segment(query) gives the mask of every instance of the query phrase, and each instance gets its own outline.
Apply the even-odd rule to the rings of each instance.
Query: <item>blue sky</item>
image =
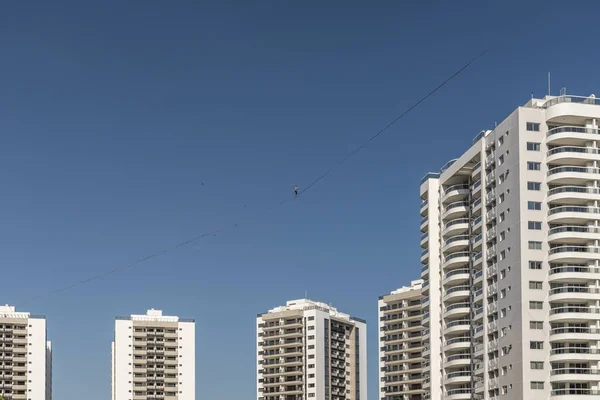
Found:
[[[55,398],[101,400],[110,394],[110,347],[114,317],[156,308],[197,320],[197,399],[252,399],[255,392],[255,314],[304,295],[336,305],[341,310],[368,320],[369,326],[370,399],[377,399],[377,297],[419,277],[418,189],[420,177],[461,153],[479,131],[490,127],[531,96],[545,94],[547,71],[552,71],[554,93],[565,85],[571,94],[598,94],[597,2],[432,2],[278,2],[219,1],[214,4],[187,1],[101,2],[92,5],[75,2],[6,3],[0,15],[0,182],[1,186],[0,261],[5,278],[0,301],[48,318],[48,334],[54,342]],[[470,59],[489,46],[487,55],[364,150],[295,201],[276,206],[291,195],[293,183],[304,187]],[[216,228],[220,233],[110,277],[32,302],[26,299],[116,267]]]

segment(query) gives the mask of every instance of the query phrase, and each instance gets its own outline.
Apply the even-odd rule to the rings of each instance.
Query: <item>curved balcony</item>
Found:
[[[585,143],[592,141],[596,141],[600,139],[599,135],[600,131],[597,129],[575,126],[563,126],[548,130],[547,134],[546,143],[552,145],[563,145],[567,146],[574,145],[585,145]]]
[[[446,335],[450,335],[460,333],[466,333],[470,331],[470,327],[471,325],[470,320],[458,320],[449,322],[445,324],[443,334]]]
[[[444,261],[442,267],[446,270],[454,269],[468,265],[469,261],[469,252],[455,252],[457,253],[452,253],[444,257]]]
[[[588,201],[600,200],[600,189],[583,185],[585,186],[562,186],[550,189],[548,192],[548,196],[547,200],[549,204],[559,202],[562,204],[584,204]]]
[[[443,367],[448,368],[460,366],[466,366],[470,365],[472,357],[470,353],[468,354],[459,354],[451,355],[445,358]]]
[[[447,318],[461,316],[469,315],[470,311],[470,305],[471,304],[462,302],[463,303],[457,303],[449,305],[445,308],[443,315],[443,318]]]
[[[423,217],[427,215],[428,208],[428,199],[423,199],[425,200],[422,200],[420,208],[420,215]]]
[[[464,250],[468,248],[469,244],[469,235],[457,235],[448,238],[444,243],[442,250],[445,253],[450,253],[455,252],[458,250]]]
[[[470,400],[472,394],[471,389],[468,389],[460,388],[458,389],[450,389],[445,392],[443,399],[446,400]]]
[[[567,244],[576,243],[580,243],[583,241],[596,240],[600,240],[600,228],[590,226],[578,225],[567,225],[563,226],[560,226],[549,229],[548,234],[548,242],[553,243],[558,242]]]
[[[582,400],[596,398],[600,395],[600,390],[590,389],[555,389],[551,391],[551,396],[553,400]]]
[[[429,234],[430,233],[426,232],[421,235],[420,246],[423,248],[428,248],[429,240]]]
[[[421,232],[427,232],[428,230],[429,224],[429,220],[428,216],[426,216],[422,218],[420,224],[420,228]]]
[[[600,169],[591,167],[573,166],[558,166],[548,170],[547,181],[548,184],[575,185],[585,185],[586,182],[600,178]]]
[[[600,150],[597,148],[578,146],[561,146],[549,150],[547,153],[547,157],[546,162],[549,163],[565,165],[574,164],[584,164],[589,161],[600,161]]]
[[[575,301],[580,300],[588,300],[593,301],[599,298],[600,288],[595,287],[567,285],[559,287],[551,288],[549,292],[549,301],[564,301],[571,300]]]
[[[568,368],[552,369],[550,372],[550,382],[581,382],[600,381],[600,371],[595,369],[587,368],[566,367]]]
[[[559,348],[551,348],[549,360],[551,362],[576,362],[581,361],[592,362],[596,362],[600,361],[600,349],[595,348],[583,347],[563,347]]]
[[[456,184],[446,188],[442,197],[442,203],[446,204],[451,203],[460,199],[467,197],[470,191],[469,185],[465,184]]]
[[[600,340],[600,329],[593,326],[583,327],[565,327],[551,328],[549,338],[550,342],[580,341],[596,341]]]
[[[600,309],[590,307],[568,306],[560,307],[551,308],[549,314],[549,322],[565,321],[596,320],[600,319]]]
[[[451,372],[447,374],[446,373],[444,384],[448,385],[453,384],[457,384],[470,383],[472,373],[469,371],[454,371],[456,372]]]
[[[591,220],[600,219],[600,208],[597,207],[581,206],[570,205],[572,206],[560,206],[552,208],[548,211],[548,223],[582,224]]]
[[[592,266],[570,266],[561,266],[555,267],[550,269],[548,279],[549,282],[562,281],[570,282],[569,281],[579,282],[583,280],[600,280],[600,269]]]
[[[445,294],[443,298],[444,301],[451,302],[453,299],[455,303],[456,302],[464,298],[468,298],[470,294],[470,286],[466,285],[460,286],[453,287],[446,289]]]
[[[468,215],[469,205],[469,201],[458,201],[449,204],[445,207],[445,211],[442,215],[442,220],[449,220]]]
[[[448,352],[452,351],[469,349],[471,347],[472,339],[469,337],[453,337],[455,338],[450,338],[446,340],[444,350]]]
[[[446,223],[441,234],[445,237],[455,236],[467,232],[469,227],[469,222],[470,222],[468,218],[460,218],[453,220]]]
[[[455,285],[461,283],[468,284],[470,273],[469,269],[455,269],[457,270],[452,270],[446,273],[442,282],[444,286],[451,285]]]
[[[428,264],[429,258],[429,249],[425,249],[421,251],[421,256],[420,260],[421,264]]]
[[[551,262],[573,263],[578,264],[585,263],[590,260],[600,259],[600,248],[588,246],[565,245],[551,248],[549,251],[548,261]]]

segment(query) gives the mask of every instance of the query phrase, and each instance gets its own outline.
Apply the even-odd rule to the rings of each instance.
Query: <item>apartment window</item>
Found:
[[[527,162],[527,169],[529,170],[533,170],[537,171],[541,170],[541,163],[539,162]]]
[[[315,397],[316,396],[315,393],[308,393],[308,397]]]
[[[502,211],[499,215],[499,223],[503,222],[505,218],[505,213],[503,212]]]
[[[313,383],[311,383],[309,384],[308,385],[309,388],[314,388],[315,386],[315,384]]]
[[[502,250],[499,255],[499,260],[501,261],[505,259],[506,257],[506,251],[504,250]]]
[[[533,241],[529,241],[528,244],[528,248],[532,250],[542,250],[542,244],[541,242]]]
[[[530,349],[539,350],[543,349],[543,342],[539,341],[530,341]]]
[[[499,166],[503,164],[504,162],[504,155],[500,155],[502,156],[499,156],[498,160],[498,164]]]
[[[504,376],[507,374],[507,367],[505,366],[506,367],[502,367],[501,371],[501,375]]]
[[[498,184],[502,184],[505,180],[505,176],[504,174],[500,174],[498,180]],[[503,196],[500,202],[502,202],[504,200]]]
[[[315,368],[315,364],[308,364],[308,368]]]
[[[540,361],[531,361],[530,364],[530,368],[536,370],[543,370],[544,368],[544,362]]]
[[[500,137],[498,140],[498,146],[500,147],[504,142],[504,137]]]
[[[315,338],[315,336],[311,335],[312,336],[308,336],[307,339],[310,340],[314,340]]]
[[[526,125],[526,130],[529,131],[536,131],[536,132],[540,131],[540,123],[527,122]]]
[[[529,261],[529,269],[537,270],[541,270],[542,268],[542,261]]]
[[[539,301],[530,301],[529,304],[529,309],[535,310],[539,310],[543,309],[543,302]]]
[[[527,142],[527,150],[530,151],[540,151],[540,143],[534,142]]]
[[[506,289],[502,289],[500,292],[500,298],[502,299],[506,297]]]
[[[310,374],[309,373],[308,378],[315,378],[315,374]]]
[[[540,281],[529,281],[529,289],[540,290],[542,289],[542,282]]]
[[[541,202],[528,201],[528,210],[541,210]]]
[[[538,330],[542,330],[543,328],[543,321],[530,321],[530,329]]]
[[[531,230],[541,230],[542,228],[542,223],[538,221],[528,221],[528,229]]]
[[[541,189],[541,182],[537,182],[529,181],[527,183],[527,189],[529,190],[536,191],[540,191]]]
[[[309,316],[308,319],[310,321],[314,320],[316,318],[313,316]]]
[[[501,394],[504,395],[506,395],[508,391],[508,386],[504,385],[505,386],[502,386],[501,390]]]
[[[503,203],[505,199],[505,194],[503,193],[499,195],[499,204]],[[501,182],[500,182],[501,184],[503,180],[504,180],[503,175],[501,175],[500,178]]]
[[[504,279],[506,276],[506,270],[504,269],[502,269],[500,273],[500,279]]]
[[[314,359],[315,357],[315,355],[313,354],[309,354],[308,357],[308,359]]]
[[[508,328],[505,327],[501,328],[500,333],[500,337],[504,337],[507,333],[507,329]]]
[[[502,231],[499,236],[499,240],[500,242],[505,240],[506,238],[506,232],[504,231]]]
[[[536,390],[543,390],[544,388],[544,382],[536,381],[531,381],[530,384],[530,388]]]
[[[500,318],[502,318],[506,317],[506,308],[502,308],[504,309],[501,309],[500,316]]]
[[[313,330],[316,328],[313,326],[309,326],[308,325],[307,330]]]
[[[309,344],[308,349],[315,349],[315,345],[310,345]]]

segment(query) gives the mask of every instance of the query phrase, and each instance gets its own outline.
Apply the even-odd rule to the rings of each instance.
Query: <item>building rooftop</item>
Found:
[[[315,301],[306,298],[300,299],[287,301],[285,306],[280,306],[272,309],[268,311],[269,314],[287,311],[300,310],[305,311],[303,310],[317,309],[321,311],[328,312],[331,316],[340,318],[348,320],[352,320],[360,322],[366,322],[365,320],[355,317],[353,317],[348,314],[340,312],[336,308],[329,304],[321,302]],[[264,314],[258,314],[259,317]]]
[[[180,318],[176,316],[164,316],[162,310],[150,309],[143,315],[139,315],[133,314],[129,317],[116,317],[117,320],[147,321],[166,322],[196,322],[192,319],[186,319]]]

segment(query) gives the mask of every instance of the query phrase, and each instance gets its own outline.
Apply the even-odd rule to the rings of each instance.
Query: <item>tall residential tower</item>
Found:
[[[326,304],[305,299],[286,302],[286,306],[279,307],[257,316],[257,400],[304,400],[308,399],[349,400],[367,400],[367,358],[366,325],[365,321],[349,316]]]
[[[421,230],[423,294],[423,343],[427,350],[424,387],[430,391],[425,397],[433,399],[498,399],[525,400],[534,399],[575,400],[597,398],[600,394],[600,216],[600,102],[594,96],[582,97],[561,95],[532,100],[517,109],[492,130],[480,133],[465,153],[446,164],[440,173],[428,174],[421,182]]]
[[[45,317],[32,315],[26,312],[17,312],[14,306],[0,306],[0,398],[7,400],[26,400],[31,399],[52,400],[52,360],[51,343],[47,341]]]
[[[128,317],[116,317],[114,339],[112,346],[112,400],[145,400],[149,399],[172,400],[195,400],[195,321],[174,316],[163,316],[162,311],[151,309],[144,315],[132,315]]]
[[[424,393],[423,385],[423,372],[422,365],[424,348],[422,342],[423,327],[421,323],[422,317],[421,304],[422,296],[422,280],[412,281],[411,286],[398,289],[387,295],[380,297],[378,302],[379,310],[379,396],[381,400],[421,400]]]

